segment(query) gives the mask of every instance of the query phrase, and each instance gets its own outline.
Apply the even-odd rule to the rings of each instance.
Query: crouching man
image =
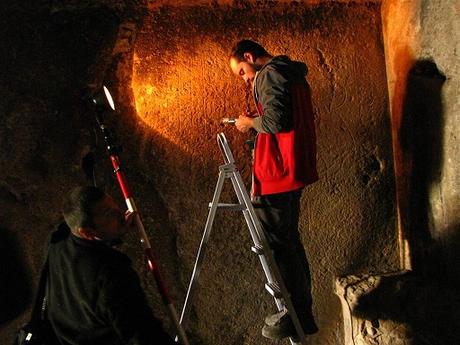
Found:
[[[112,248],[129,229],[133,220],[133,214],[123,212],[111,197],[97,187],[78,187],[71,191],[65,198],[63,205],[63,214],[66,224],[61,224],[56,232],[52,234],[49,249],[49,279],[47,293],[47,316],[56,335],[62,345],[123,345],[127,344],[146,345],[168,345],[175,344],[162,327],[161,323],[154,316],[147,302],[138,277],[126,255]]]

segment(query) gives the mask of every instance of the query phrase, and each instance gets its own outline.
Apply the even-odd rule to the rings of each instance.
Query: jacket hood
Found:
[[[308,66],[304,63],[299,61],[295,61],[291,60],[288,56],[284,55],[279,55],[281,56],[276,56],[265,65],[264,68],[266,67],[268,68],[273,67],[279,70],[283,71],[304,77],[308,74]]]

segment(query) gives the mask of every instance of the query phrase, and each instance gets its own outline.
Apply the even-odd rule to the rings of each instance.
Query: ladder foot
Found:
[[[273,283],[266,283],[265,286],[266,289],[273,297],[278,299],[283,297],[282,292],[281,294],[280,288],[276,283],[272,282]]]
[[[264,249],[262,245],[255,245],[251,247],[251,250],[258,255],[264,255]]]

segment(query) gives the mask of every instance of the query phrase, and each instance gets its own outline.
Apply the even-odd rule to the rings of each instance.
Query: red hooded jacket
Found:
[[[286,56],[277,56],[272,59],[257,72],[254,82],[254,97],[260,117],[256,121],[256,128],[259,132],[255,140],[253,175],[253,195],[264,195],[291,191],[299,189],[318,180],[316,165],[316,140],[314,120],[310,88],[305,79],[307,68],[305,64],[291,60]]]

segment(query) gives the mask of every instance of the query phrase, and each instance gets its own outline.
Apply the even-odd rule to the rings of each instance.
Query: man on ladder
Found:
[[[298,225],[301,193],[305,186],[317,181],[316,160],[316,139],[310,89],[305,77],[308,68],[304,63],[292,61],[286,56],[272,56],[258,43],[248,40],[242,40],[236,44],[231,53],[230,64],[232,71],[252,87],[257,113],[241,115],[236,121],[235,125],[239,131],[246,132],[253,128],[257,133],[254,150],[253,169],[252,202],[273,253],[274,258],[291,298],[296,313],[305,334],[315,334],[318,330],[312,312],[312,303],[309,265],[299,236]],[[266,317],[262,333],[267,338],[278,339],[295,336],[297,333],[287,310]]]

